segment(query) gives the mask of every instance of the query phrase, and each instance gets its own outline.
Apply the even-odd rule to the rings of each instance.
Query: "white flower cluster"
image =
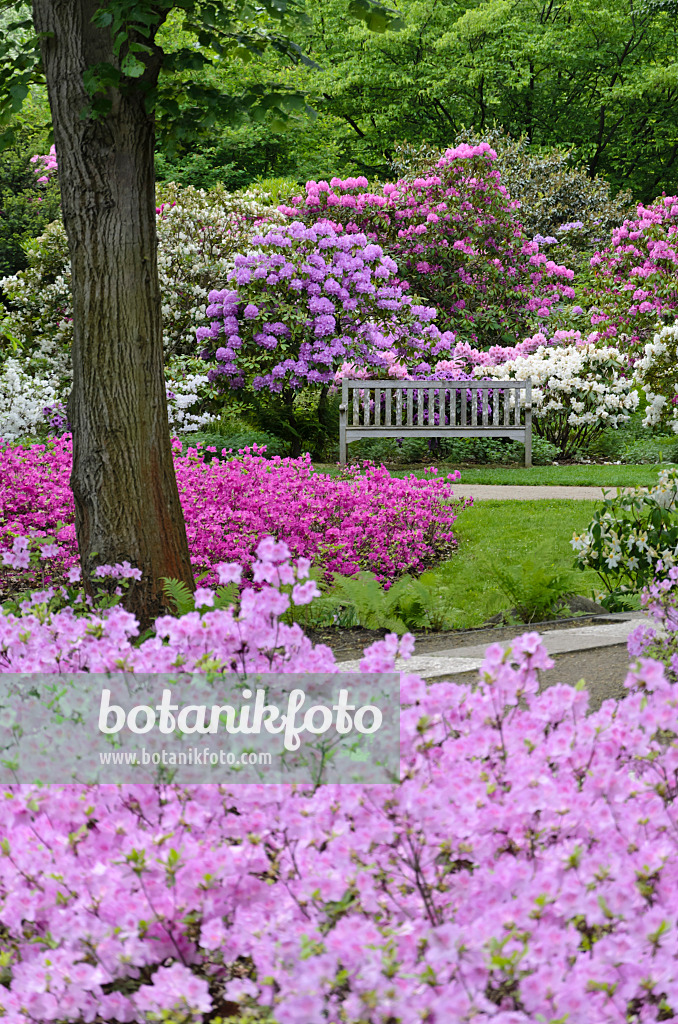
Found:
[[[674,512],[678,504],[678,474],[675,469],[661,471],[657,484],[652,487],[638,487],[627,493],[618,492],[617,497],[606,502],[607,510],[597,515],[586,531],[573,537],[570,543],[582,564],[602,573],[612,570],[619,570],[630,576],[645,562],[655,566],[660,560],[664,571],[678,564],[678,546],[672,547],[661,543],[662,535],[647,522],[654,505]]]
[[[286,219],[273,207],[264,205],[248,193],[237,195],[229,194],[221,184],[207,192],[170,183],[163,186],[158,198],[158,262],[161,291],[165,355],[195,353],[195,328],[205,321],[209,290],[225,287],[236,253],[249,250],[251,236],[259,231],[262,221],[280,223]]]
[[[591,344],[556,347],[540,346],[533,354],[516,358],[495,366],[478,366],[475,371],[475,376],[503,380],[531,380],[536,432],[559,447],[562,453],[567,454],[606,427],[616,427],[627,421],[639,402],[633,379],[625,374],[625,362],[618,349],[610,347],[598,348]]]
[[[633,389],[633,381],[623,375],[624,362],[620,352],[613,347],[597,348],[591,344],[581,346],[539,347],[533,354],[519,357],[496,366],[476,367],[476,376],[508,380],[532,380],[532,403],[536,416],[543,417],[555,412],[567,412],[567,422],[572,426],[604,422],[605,426],[617,426],[628,419],[630,413],[638,406],[638,395]]]
[[[212,417],[209,411],[205,411],[204,407],[212,392],[207,374],[199,372],[190,372],[197,360],[171,360],[165,369],[169,424],[172,432],[185,433],[197,431],[208,422]]]
[[[170,183],[163,185],[158,197],[158,259],[162,304],[164,345],[169,389],[176,397],[169,400],[170,424],[179,431],[196,430],[211,418],[201,409],[207,384],[205,374],[178,372],[170,363],[178,354],[195,354],[195,326],[204,321],[209,289],[224,287],[236,253],[248,250],[250,237],[261,229],[262,221],[279,223],[285,220],[273,206],[265,205],[266,195],[230,194],[220,185],[207,192]],[[6,370],[17,398],[17,417],[5,429],[5,438],[32,432],[42,419],[42,406],[65,397],[71,388],[72,305],[70,264],[66,234],[62,222],[56,221],[27,246],[28,268],[0,281],[0,287],[10,307],[2,328],[15,339],[21,359],[21,376],[17,378],[14,370]],[[0,364],[0,403],[5,390],[9,393]],[[28,411],[40,404],[40,417]]]
[[[57,375],[31,376],[25,372],[19,360],[10,356],[0,368],[0,440],[13,441],[25,436],[39,434],[46,424],[44,409],[58,402],[61,390],[61,383]]]
[[[673,325],[663,326],[655,334],[652,341],[645,345],[643,355],[634,366],[635,378],[638,386],[643,388],[648,402],[642,425],[653,427],[669,421],[674,432],[678,434],[678,320]]]

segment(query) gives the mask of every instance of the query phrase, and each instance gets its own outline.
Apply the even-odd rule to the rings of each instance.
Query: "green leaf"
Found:
[[[25,99],[28,95],[29,91],[28,85],[22,82],[9,86],[9,93],[12,98],[12,105],[14,110],[20,110]]]
[[[392,10],[373,0],[351,0],[348,9],[349,14],[361,20],[371,32],[382,33],[388,31],[398,31],[404,29],[404,23],[396,11]]]
[[[127,53],[121,62],[121,70],[124,75],[131,78],[137,78],[144,74],[146,67],[133,53]]]
[[[112,24],[113,20],[113,15],[111,11],[106,9],[99,9],[92,18],[92,23],[98,27],[106,27]]]

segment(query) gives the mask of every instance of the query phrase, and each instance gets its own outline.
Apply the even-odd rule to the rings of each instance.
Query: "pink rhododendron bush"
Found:
[[[638,205],[636,219],[626,221],[612,232],[611,245],[591,258],[592,280],[587,299],[595,307],[590,321],[603,338],[615,337],[617,343],[633,346],[649,341],[655,331],[658,319],[678,309],[678,288],[676,284],[676,271],[678,267],[678,196],[661,197],[649,206]]]
[[[538,695],[538,670],[551,665],[537,634],[525,634],[505,653],[498,645],[488,648],[477,686],[425,683],[414,675],[402,674],[401,781],[381,786],[176,785],[6,786],[0,808],[0,931],[2,938],[0,1005],[6,1022],[194,1022],[236,1019],[293,1024],[444,1024],[455,1021],[531,1024],[539,1020],[580,1024],[667,1020],[678,1006],[678,885],[676,696],[657,662],[641,661],[627,681],[631,694],[588,715],[586,690],[557,685]],[[135,648],[128,642],[137,625],[120,607],[78,618],[66,610],[51,615],[39,606],[1,619],[3,669],[100,670],[124,666],[133,671],[217,663],[246,670],[333,671],[332,652],[312,647],[299,628],[278,623],[290,600],[278,589],[283,578],[303,579],[307,565],[289,565],[287,549],[269,540],[260,545],[256,572],[265,583],[261,591],[248,590],[241,610],[204,608],[180,619],[158,619],[155,636]],[[399,641],[392,635],[365,652],[363,672],[392,670]],[[309,601],[313,584],[296,583],[296,600]],[[237,577],[239,566],[221,565],[222,579]],[[411,652],[411,638],[402,639],[399,653]]]
[[[365,177],[306,183],[306,195],[297,197],[292,206],[279,206],[281,212],[313,222],[324,218],[349,233],[363,232],[383,246],[398,263],[400,275],[406,279],[413,293],[421,295],[438,308],[440,329],[452,328],[466,339],[483,345],[504,340],[515,341],[529,331],[535,321],[548,316],[554,303],[574,298],[572,270],[559,265],[539,250],[539,244],[526,237],[519,221],[518,204],[511,199],[495,166],[496,154],[486,142],[473,147],[466,144],[447,150],[429,176],[371,187]]]
[[[182,457],[178,444],[175,451],[175,465],[193,564],[198,575],[222,561],[237,560],[249,577],[258,542],[270,533],[285,541],[294,555],[311,558],[326,571],[351,575],[364,568],[377,574],[381,581],[390,581],[410,570],[417,572],[450,554],[456,545],[452,527],[463,503],[454,499],[451,481],[460,478],[458,473],[446,477],[394,478],[381,466],[350,467],[337,479],[313,472],[309,455],[299,459],[266,459],[254,450],[245,450],[232,461],[204,460],[195,448]],[[71,461],[70,434],[45,445],[0,449],[0,541],[40,531],[56,536],[61,550],[54,563],[70,569],[77,561],[73,500],[69,485]],[[215,582],[214,571],[206,579]]]

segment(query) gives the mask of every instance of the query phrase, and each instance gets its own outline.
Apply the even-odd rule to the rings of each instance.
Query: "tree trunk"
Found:
[[[85,585],[89,590],[95,566],[128,561],[143,572],[142,580],[131,587],[124,602],[145,627],[166,608],[160,577],[176,578],[195,588],[171,451],[164,378],[161,309],[157,264],[154,164],[154,122],[144,109],[143,87],[155,84],[159,68],[147,57],[147,72],[125,94],[110,88],[111,111],[98,119],[81,117],[89,98],[83,84],[83,71],[102,62],[118,66],[109,30],[96,28],[90,23],[102,0],[32,0],[35,31],[51,34],[40,39],[54,129],[64,220],[69,242],[73,288],[73,388],[67,408],[73,435],[72,489],[75,497],[77,539]]]

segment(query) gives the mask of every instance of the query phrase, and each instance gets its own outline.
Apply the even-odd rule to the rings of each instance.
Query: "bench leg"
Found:
[[[530,426],[530,430],[526,429],[525,438],[525,467],[529,469],[532,465],[532,442],[531,423]]]
[[[345,465],[347,461],[346,423],[346,405],[341,405],[339,409],[339,423],[340,445],[340,451],[339,460],[340,464]]]

